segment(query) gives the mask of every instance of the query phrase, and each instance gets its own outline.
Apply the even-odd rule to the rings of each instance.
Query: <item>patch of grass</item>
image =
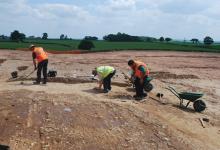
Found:
[[[32,44],[43,47],[47,50],[72,50],[76,49],[77,45],[78,45],[79,41],[69,41],[53,40],[25,40],[24,42],[20,42],[4,41],[0,41],[0,49],[23,49],[28,48],[30,44]]]
[[[193,45],[187,45],[171,43],[152,42],[112,42],[100,41],[96,41],[98,42],[94,42],[96,48],[94,50],[98,51],[115,50],[159,50],[184,51],[190,51],[213,52],[220,52],[220,47],[218,50],[214,49],[211,47],[201,47]]]

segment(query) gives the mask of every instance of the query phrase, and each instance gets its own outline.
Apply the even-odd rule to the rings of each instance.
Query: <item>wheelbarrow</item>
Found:
[[[169,86],[169,87],[165,89],[167,89],[177,97],[179,98],[180,102],[180,107],[183,107],[183,105],[186,109],[190,103],[191,102],[193,103],[193,107],[196,112],[201,112],[205,110],[206,109],[206,105],[204,101],[199,99],[205,95],[202,93],[198,93],[184,92],[178,93],[174,88]],[[183,101],[186,100],[189,102],[185,105],[187,106],[184,106]]]

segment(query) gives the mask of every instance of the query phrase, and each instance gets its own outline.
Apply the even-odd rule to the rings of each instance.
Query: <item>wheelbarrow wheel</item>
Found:
[[[147,92],[151,92],[153,89],[154,88],[152,84],[150,83],[148,84],[145,86],[144,85],[144,90]]]
[[[205,110],[206,106],[205,102],[202,100],[196,100],[193,104],[194,110],[197,112],[201,112]]]

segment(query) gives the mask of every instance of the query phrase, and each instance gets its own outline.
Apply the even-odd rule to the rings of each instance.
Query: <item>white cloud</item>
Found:
[[[50,19],[48,18],[55,18],[59,19],[60,18],[64,19],[67,18],[83,20],[87,19],[88,15],[89,16],[88,12],[87,12],[81,8],[74,5],[58,4],[43,4],[45,5],[40,5],[37,9],[41,15],[39,16]]]
[[[136,0],[110,0],[109,3],[108,7],[112,9],[113,10],[128,9],[134,7],[136,3]]]
[[[88,5],[78,6],[73,4],[53,3],[44,3],[32,5],[26,0],[11,0],[10,2],[7,0],[0,0],[0,11],[1,9],[0,18],[0,33],[4,33],[7,34],[13,30],[18,29],[27,34],[39,34],[43,32],[48,32],[51,37],[58,37],[60,33],[68,34],[73,37],[81,37],[87,35],[94,35],[102,37],[104,35],[109,33],[124,32],[135,35],[162,36],[170,36],[174,38],[191,38],[193,37],[202,38],[207,35],[213,36],[216,39],[220,39],[220,35],[217,27],[220,26],[220,2],[217,0],[210,0],[209,2],[201,0],[159,0],[155,1],[151,0],[108,0],[98,4],[96,3],[88,2]]]
[[[30,35],[38,33],[39,37],[43,32],[47,32],[54,37],[58,34],[64,33],[67,34],[72,32],[67,30],[74,30],[76,26],[78,29],[81,23],[85,22],[90,21],[94,18],[85,10],[77,6],[73,5],[62,4],[56,3],[51,4],[49,3],[31,5],[25,0],[13,0],[9,2],[6,0],[0,0],[0,8],[2,12],[0,15],[0,20],[3,20],[0,23],[1,27],[0,32],[7,34],[13,30],[17,29]]]

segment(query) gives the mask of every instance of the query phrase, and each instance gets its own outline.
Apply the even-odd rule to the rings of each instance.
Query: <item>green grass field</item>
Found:
[[[194,45],[190,43],[176,42],[166,43],[165,41],[164,43],[158,42],[114,42],[98,41],[94,41],[95,48],[91,51],[97,51],[126,50],[160,50],[181,51],[189,51],[210,52],[220,52],[220,45],[214,45],[206,47],[201,44],[199,45]],[[21,49],[28,48],[30,44],[35,44],[35,45],[44,47],[47,50],[65,51],[68,50],[77,50],[78,45],[80,42],[80,40],[62,40],[54,39],[44,40],[38,39],[40,40],[26,40],[23,42],[18,42],[20,43],[3,40],[0,40],[0,49]]]

